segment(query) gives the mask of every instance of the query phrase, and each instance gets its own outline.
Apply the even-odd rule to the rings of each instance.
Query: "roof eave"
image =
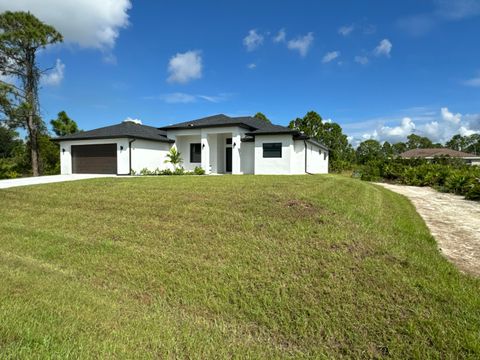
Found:
[[[90,140],[112,139],[128,138],[129,139],[139,139],[160,142],[171,143],[175,143],[175,140],[166,138],[167,139],[156,139],[148,137],[127,135],[115,136],[111,135],[113,136],[102,136],[80,137],[74,137],[62,138],[64,137],[54,138],[50,140],[56,142],[69,141]]]

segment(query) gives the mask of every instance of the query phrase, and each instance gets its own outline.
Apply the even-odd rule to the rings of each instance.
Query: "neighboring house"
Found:
[[[282,126],[274,125],[253,117],[231,117],[221,114],[158,128],[143,125],[134,121],[126,121],[119,124],[56,138],[60,145],[61,174],[82,173],[108,173],[122,175],[137,173],[146,168],[150,170],[171,168],[171,164],[165,163],[166,157],[171,147],[176,147],[183,160],[182,166],[187,170],[192,170],[197,166],[202,167],[208,174],[285,174],[328,173],[329,150],[325,146],[298,131]]]
[[[423,158],[428,160],[432,160],[436,157],[449,157],[462,159],[466,163],[472,165],[480,165],[480,155],[477,155],[458,151],[446,148],[429,148],[425,149],[417,149],[409,150],[399,155],[402,158]]]

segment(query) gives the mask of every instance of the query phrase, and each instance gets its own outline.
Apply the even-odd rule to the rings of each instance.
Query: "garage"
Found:
[[[72,163],[72,172],[79,174],[117,174],[117,146],[114,142],[113,144],[83,145],[71,145]]]

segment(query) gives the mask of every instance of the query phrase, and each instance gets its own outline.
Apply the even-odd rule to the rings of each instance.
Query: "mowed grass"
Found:
[[[460,273],[440,255],[434,240],[412,206],[405,198],[368,183],[337,176],[242,176],[116,178],[91,180],[0,190],[0,358],[329,358],[334,357],[377,358],[480,358],[480,281]]]

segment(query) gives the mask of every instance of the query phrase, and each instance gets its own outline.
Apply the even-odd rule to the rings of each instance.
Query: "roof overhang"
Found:
[[[54,142],[75,141],[89,140],[114,139],[139,139],[158,142],[171,143],[175,143],[175,140],[166,138],[167,139],[155,139],[147,137],[137,136],[131,136],[125,135],[119,136],[115,136],[111,135],[113,136],[102,136],[80,137],[58,138],[49,139]]]

